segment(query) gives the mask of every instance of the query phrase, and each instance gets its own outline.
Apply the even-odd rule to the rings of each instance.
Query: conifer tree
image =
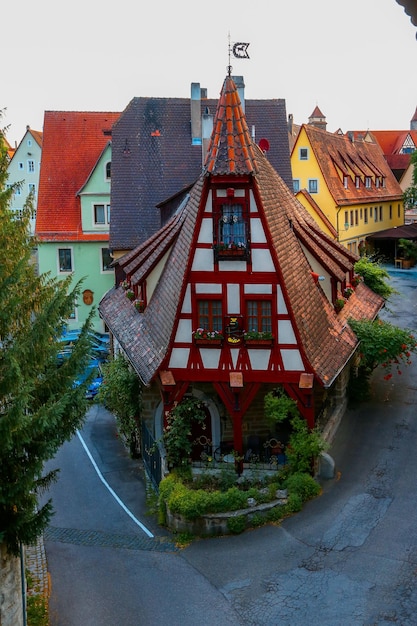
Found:
[[[75,300],[80,291],[80,284],[71,286],[71,278],[61,281],[48,275],[38,275],[33,258],[33,253],[36,243],[30,235],[29,222],[33,208],[32,197],[28,198],[21,216],[10,209],[10,200],[20,183],[8,185],[8,157],[4,139],[5,129],[0,134],[0,543],[12,557],[18,554],[21,544],[31,545],[41,535],[52,514],[52,505],[50,501],[39,508],[37,495],[55,479],[56,471],[44,474],[44,463],[53,457],[61,445],[73,435],[82,422],[87,409],[85,395],[86,383],[77,387],[72,382],[83,371],[88,359],[90,318],[86,323],[71,355],[62,365],[58,366],[59,337],[64,323],[73,309]]]

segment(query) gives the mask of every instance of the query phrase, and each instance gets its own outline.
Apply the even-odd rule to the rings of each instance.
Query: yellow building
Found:
[[[404,224],[404,208],[402,198],[402,190],[386,161],[379,145],[374,142],[356,140],[351,132],[345,135],[341,132],[332,133],[325,131],[325,123],[311,124],[312,116],[309,124],[302,124],[292,150],[291,157],[294,191],[297,197],[326,233],[330,234],[352,252],[358,253],[367,236],[376,232]],[[314,113],[314,119],[325,119],[317,107],[320,118]]]

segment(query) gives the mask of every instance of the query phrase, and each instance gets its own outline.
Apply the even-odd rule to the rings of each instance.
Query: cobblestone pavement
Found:
[[[25,546],[25,566],[30,575],[32,583],[29,593],[35,595],[42,595],[45,597],[49,597],[50,589],[50,582],[47,567],[47,562],[43,537],[40,537],[35,546]]]

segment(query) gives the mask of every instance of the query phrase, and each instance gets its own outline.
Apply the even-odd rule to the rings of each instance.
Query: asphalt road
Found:
[[[372,399],[358,408],[347,410],[330,451],[336,462],[336,479],[324,482],[322,495],[305,506],[302,512],[276,526],[267,526],[238,536],[196,541],[179,551],[170,537],[146,511],[144,480],[137,463],[131,460],[117,438],[113,417],[101,407],[93,405],[81,435],[63,446],[49,467],[61,467],[60,478],[50,491],[56,513],[45,536],[46,553],[52,583],[51,626],[197,626],[216,625],[257,626],[379,626],[388,625],[415,626],[417,622],[417,460],[416,447],[417,360],[389,381],[383,381],[383,371],[374,374]],[[382,316],[397,324],[416,330],[417,282],[416,271],[393,272],[392,284],[399,292]]]

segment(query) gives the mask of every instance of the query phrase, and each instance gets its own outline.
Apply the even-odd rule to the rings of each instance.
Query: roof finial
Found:
[[[228,34],[228,62],[227,71],[229,78],[231,75],[232,70],[231,61],[231,54],[232,50],[231,45],[230,31]]]
[[[250,58],[247,49],[250,45],[249,43],[239,42],[234,43],[232,47],[230,37],[230,31],[228,37],[229,41],[228,46],[228,55],[229,63],[227,68],[229,78],[231,75],[232,70],[231,61],[231,52],[235,58],[248,59]]]

